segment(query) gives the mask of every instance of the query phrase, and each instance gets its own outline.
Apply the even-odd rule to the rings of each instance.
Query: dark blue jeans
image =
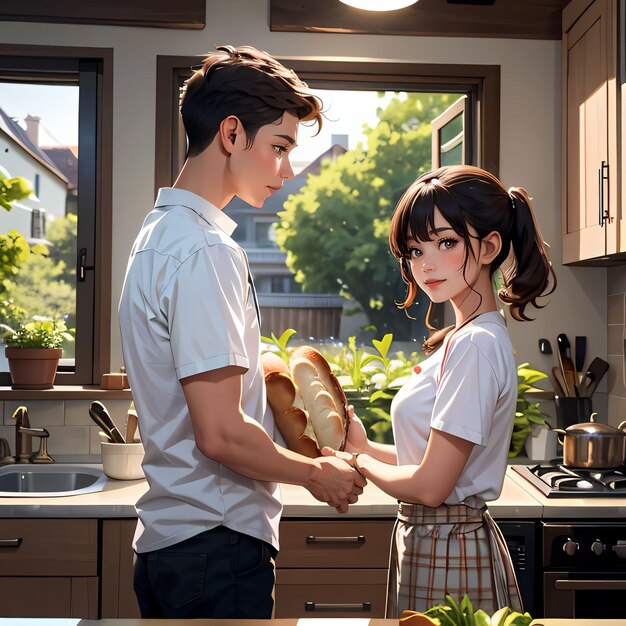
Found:
[[[274,567],[275,549],[265,542],[222,526],[218,526],[177,544],[155,551],[135,555],[134,588],[138,600],[142,618],[220,618],[267,619],[272,617],[273,605]]]

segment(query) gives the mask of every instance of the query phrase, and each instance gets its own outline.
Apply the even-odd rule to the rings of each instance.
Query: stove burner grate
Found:
[[[542,491],[546,496],[559,497],[572,496],[579,494],[607,497],[612,496],[626,496],[626,467],[612,468],[604,470],[594,469],[575,469],[564,466],[561,461],[556,460],[548,463],[528,467],[512,466],[516,471]]]

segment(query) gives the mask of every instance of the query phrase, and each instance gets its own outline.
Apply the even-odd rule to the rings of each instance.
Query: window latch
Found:
[[[77,277],[79,282],[84,282],[86,279],[86,270],[94,270],[96,266],[92,265],[90,266],[86,265],[87,249],[82,247],[79,252],[78,258],[77,271]]]

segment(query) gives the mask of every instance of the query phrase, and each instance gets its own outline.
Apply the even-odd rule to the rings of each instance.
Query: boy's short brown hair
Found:
[[[188,141],[187,157],[197,156],[209,145],[214,138],[222,121],[233,114],[241,121],[246,133],[248,147],[252,145],[258,129],[281,118],[285,111],[293,112],[300,120],[316,122],[321,127],[321,101],[297,75],[268,54],[249,46],[235,48],[231,46],[220,46],[206,57],[202,66],[186,82],[181,98],[181,113]]]

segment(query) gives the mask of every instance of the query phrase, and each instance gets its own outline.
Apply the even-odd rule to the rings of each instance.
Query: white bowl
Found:
[[[103,470],[108,477],[120,480],[134,480],[144,478],[144,473],[141,465],[144,455],[143,443],[131,443],[129,444],[101,442],[101,451]]]

